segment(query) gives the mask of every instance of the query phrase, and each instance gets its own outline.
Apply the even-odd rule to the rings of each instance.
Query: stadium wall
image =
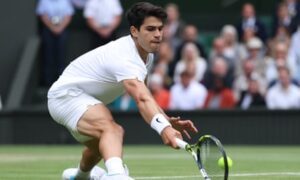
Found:
[[[175,116],[181,115],[181,117],[193,120],[200,131],[199,135],[194,135],[194,140],[201,135],[206,134],[212,134],[218,137],[225,144],[253,144],[276,145],[300,145],[300,111],[278,111],[256,110],[243,111],[241,110],[216,110],[214,111],[176,112],[169,112],[168,114]],[[5,111],[0,113],[0,144],[71,144],[75,142],[67,130],[53,121],[46,110],[22,110],[20,111]],[[115,118],[124,128],[126,132],[125,139],[125,144],[157,144],[161,143],[160,137],[145,123],[137,112],[113,112]],[[1,126],[7,121],[11,122],[9,126]]]
[[[36,34],[36,28],[35,7],[35,1],[33,0],[28,1],[12,0],[7,1],[0,1],[0,23],[1,21],[0,30],[0,90],[0,94],[3,101],[5,101],[13,79],[16,68],[25,44],[28,38]]]

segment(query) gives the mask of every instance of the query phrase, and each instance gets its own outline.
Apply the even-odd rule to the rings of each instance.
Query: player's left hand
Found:
[[[184,134],[190,139],[191,139],[191,137],[189,133],[190,132],[197,133],[198,131],[198,130],[194,125],[194,123],[190,120],[181,120],[181,118],[179,117],[170,117],[169,120],[172,125],[173,128],[179,131]]]

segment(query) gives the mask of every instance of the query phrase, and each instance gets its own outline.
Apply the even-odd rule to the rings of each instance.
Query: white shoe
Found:
[[[77,173],[78,169],[79,168],[71,168],[64,170],[64,171],[62,175],[62,179],[65,180],[79,180],[79,178],[76,178]],[[103,175],[106,174],[105,170],[97,166],[95,166],[91,171],[89,180],[100,180]]]
[[[104,174],[100,180],[134,180],[134,179],[130,177],[125,174],[123,174],[109,175],[105,174],[105,176]]]

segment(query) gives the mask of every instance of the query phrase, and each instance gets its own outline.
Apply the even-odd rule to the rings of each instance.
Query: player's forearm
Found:
[[[142,97],[138,97],[140,98],[136,100],[136,101],[141,114],[146,122],[149,124],[150,124],[153,117],[157,114],[161,113],[161,111],[159,107],[151,96],[152,95],[146,95]]]

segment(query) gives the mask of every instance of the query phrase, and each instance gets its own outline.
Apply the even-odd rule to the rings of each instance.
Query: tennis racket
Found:
[[[199,138],[199,141],[194,144],[189,144],[186,142],[180,139],[176,138],[177,145],[182,149],[186,150],[187,152],[191,154],[197,165],[199,169],[201,176],[206,180],[227,180],[228,178],[229,171],[227,158],[226,153],[220,141],[215,137],[211,135],[204,135]],[[222,158],[223,156],[224,163],[224,167],[219,167],[218,162],[220,158]]]

